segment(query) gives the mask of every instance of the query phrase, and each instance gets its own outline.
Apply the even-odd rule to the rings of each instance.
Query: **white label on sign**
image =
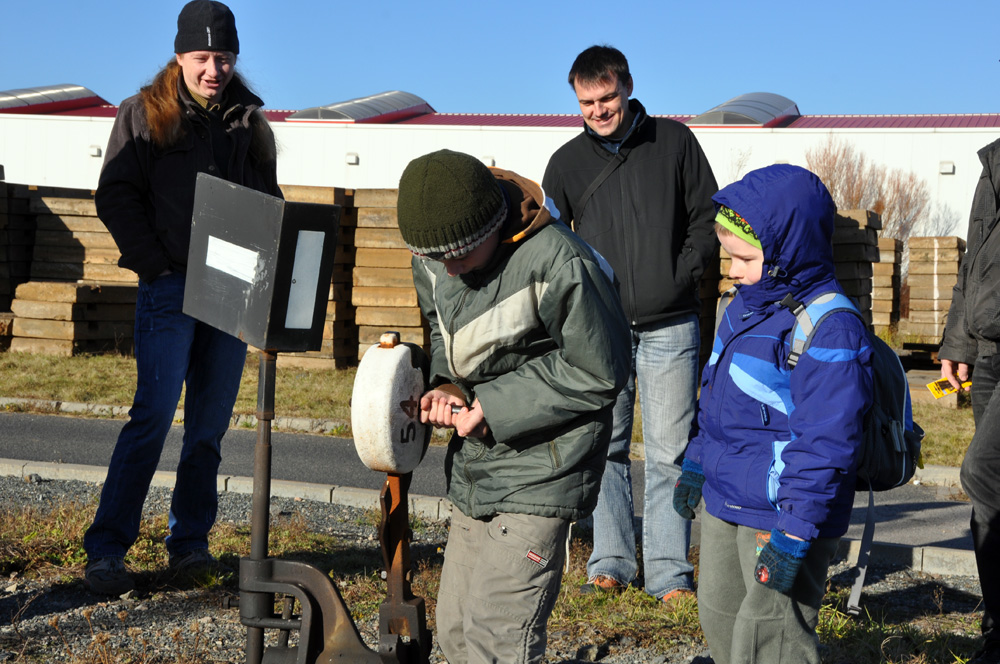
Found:
[[[292,268],[292,278],[289,294],[285,325],[285,329],[308,329],[312,326],[325,233],[318,231],[298,231],[294,262]]]
[[[207,250],[206,265],[219,270],[239,279],[252,284],[255,278],[258,259],[258,253],[254,251],[234,244],[213,236],[209,236]]]

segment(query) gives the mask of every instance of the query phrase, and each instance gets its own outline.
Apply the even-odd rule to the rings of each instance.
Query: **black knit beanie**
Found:
[[[501,227],[508,215],[508,206],[504,193],[494,176],[484,164],[470,155],[448,150],[443,150],[412,159],[402,174],[398,188],[397,216],[402,237],[411,251],[416,255],[437,260],[458,258],[470,252]]]
[[[224,4],[213,0],[192,0],[183,7],[177,19],[178,30],[175,40],[175,53],[179,54],[194,51],[227,51],[239,54],[239,41],[233,12]]]

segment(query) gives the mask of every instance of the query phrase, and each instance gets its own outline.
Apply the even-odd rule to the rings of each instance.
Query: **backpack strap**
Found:
[[[734,286],[720,294],[715,320],[714,336],[717,337],[720,324],[725,311],[728,306],[734,298],[737,291],[736,287]]]
[[[794,314],[796,319],[790,337],[790,353],[786,363],[793,369],[802,355],[810,346],[817,327],[830,314],[841,311],[849,311],[861,318],[859,310],[850,298],[838,292],[827,292],[819,295],[806,304],[797,301],[789,294],[778,303],[787,308]],[[869,502],[856,565],[857,572],[848,601],[848,614],[857,616],[860,612],[859,602],[873,545],[874,527],[874,494],[869,486]]]
[[[860,318],[861,314],[851,299],[845,295],[837,292],[833,291],[820,294],[805,304],[795,299],[791,294],[786,295],[778,304],[791,310],[796,319],[790,335],[790,353],[787,361],[788,367],[794,367],[803,353],[807,351],[811,344],[816,329],[823,320],[832,313],[843,311],[852,312]]]
[[[860,544],[856,566],[857,574],[853,584],[847,605],[849,615],[856,616],[860,614],[860,599],[872,548],[874,531],[874,491],[869,487],[869,499],[865,524]]]
[[[582,218],[584,210],[593,194],[600,186],[627,158],[630,149],[619,149],[607,163],[603,169],[588,187],[576,202],[574,209],[574,218],[570,226],[576,232],[575,224],[576,220]]]

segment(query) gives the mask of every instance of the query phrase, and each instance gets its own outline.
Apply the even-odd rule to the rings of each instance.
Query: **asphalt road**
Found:
[[[3,412],[0,416],[0,458],[106,466],[124,421]],[[953,499],[953,490],[937,487],[908,485],[876,495],[876,541],[901,544],[971,550],[969,527],[970,505]],[[272,478],[380,490],[385,476],[370,470],[361,463],[350,439],[273,431],[272,436]],[[232,429],[223,440],[222,474],[251,477],[253,473],[253,452],[256,441],[256,430]],[[422,463],[414,472],[410,493],[440,497],[445,495],[444,463],[445,447],[432,445]],[[169,433],[158,469],[172,471],[176,468],[182,439],[182,428],[176,425]],[[847,537],[859,540],[867,506],[868,496],[859,492]],[[633,467],[633,486],[638,516],[642,513],[643,462],[634,462]]]

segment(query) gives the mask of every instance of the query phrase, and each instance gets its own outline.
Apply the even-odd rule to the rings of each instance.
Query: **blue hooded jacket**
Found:
[[[788,293],[803,303],[826,291],[844,292],[835,279],[832,248],[835,208],[827,189],[813,173],[792,165],[774,165],[754,171],[718,192],[712,200],[738,212],[758,234],[765,259],[761,279],[754,285],[742,285],[721,318],[709,361],[703,371],[697,417],[685,457],[701,465],[706,478],[702,493],[707,511],[721,520],[763,530],[777,529],[806,540],[843,535],[849,524],[855,489],[856,452],[862,437],[862,420],[872,398],[871,350],[865,326],[857,316],[847,312],[833,313],[818,327],[811,346],[793,370],[788,367],[789,335],[795,320],[790,310],[778,304]]]

